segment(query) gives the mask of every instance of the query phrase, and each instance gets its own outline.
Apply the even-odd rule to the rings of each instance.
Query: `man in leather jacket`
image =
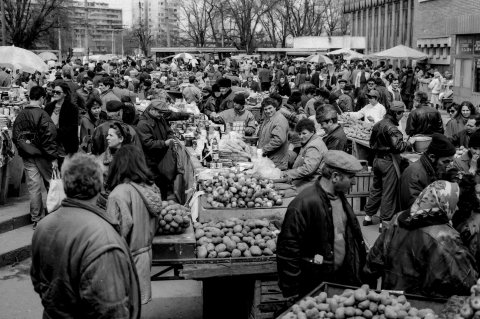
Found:
[[[421,91],[417,91],[414,96],[414,104],[416,108],[408,115],[407,121],[405,130],[408,136],[413,136],[419,134],[426,135],[430,135],[434,133],[444,134],[443,122],[439,111],[429,105],[427,93]]]
[[[380,232],[382,229],[383,224],[391,220],[395,212],[395,204],[400,176],[400,158],[399,154],[405,151],[411,144],[403,140],[403,134],[398,128],[399,123],[404,113],[405,107],[404,102],[394,101],[391,107],[387,112],[384,119],[374,125],[370,139],[370,147],[375,153],[375,158],[373,164],[373,184],[370,189],[370,193],[365,208],[366,215],[362,225],[366,226],[372,224],[372,216],[374,216],[380,207]]]
[[[322,176],[315,184],[306,188],[292,201],[288,207],[277,242],[277,264],[279,276],[279,285],[284,296],[293,299],[307,293],[325,280],[352,285],[359,285],[362,281],[362,271],[366,256],[366,252],[360,227],[352,208],[344,195],[355,182],[355,174],[362,169],[360,162],[354,157],[342,151],[330,150],[324,156]]]

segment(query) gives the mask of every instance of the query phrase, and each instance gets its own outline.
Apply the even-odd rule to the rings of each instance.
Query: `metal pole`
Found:
[[[112,39],[111,37],[112,43],[112,56],[114,53],[114,30],[112,30]]]
[[[5,14],[6,16],[4,0],[0,0],[0,9],[2,12],[1,19],[1,23],[2,41],[2,45],[5,46],[6,46],[6,21]]]
[[[124,29],[121,30],[122,42],[121,41],[122,45],[122,60],[124,56],[124,32],[123,34]]]
[[[89,10],[88,9],[88,5],[87,0],[84,1],[85,9],[85,48],[86,52],[87,62],[89,61],[89,51],[88,34],[88,14]]]

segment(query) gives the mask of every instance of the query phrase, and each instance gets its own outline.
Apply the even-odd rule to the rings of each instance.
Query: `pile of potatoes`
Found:
[[[467,319],[476,318],[480,318],[480,278],[477,282],[477,284],[471,287],[471,296],[468,297],[465,301],[463,305],[460,310],[460,316],[457,318]]]
[[[279,232],[275,226],[266,219],[253,219],[243,220],[234,218],[222,222],[194,223],[195,235],[197,247],[197,258],[229,258],[248,257],[271,256],[275,254],[276,248],[276,240]]]
[[[347,318],[366,319],[434,319],[435,315],[432,309],[417,309],[411,306],[404,295],[394,296],[385,291],[378,293],[369,289],[369,285],[364,285],[357,290],[347,289],[340,295],[335,295],[329,299],[324,291],[315,297],[306,297],[293,306],[287,314],[282,317],[282,319],[307,319],[328,318],[343,319]]]
[[[157,234],[169,234],[180,234],[184,232],[190,226],[191,222],[191,213],[189,209],[181,205],[170,200],[171,201],[162,201],[162,208],[158,224],[159,224]]]
[[[200,189],[205,191],[208,204],[214,208],[249,208],[270,207],[283,204],[282,195],[274,189],[274,184],[272,180],[254,178],[242,173],[227,172],[225,173],[216,173],[211,180],[204,180],[200,182]]]
[[[347,137],[353,137],[358,139],[365,140],[369,141],[371,133],[373,127],[373,123],[371,123],[364,121],[354,119],[348,116],[339,116],[339,120],[343,123],[344,130]]]

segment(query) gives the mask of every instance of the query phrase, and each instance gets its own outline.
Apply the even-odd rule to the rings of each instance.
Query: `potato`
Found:
[[[372,310],[371,312],[369,309],[365,309],[367,310],[364,310],[362,316],[367,319],[371,319],[373,316]]]
[[[353,295],[351,295],[351,296],[347,298],[348,299],[343,302],[344,306],[349,307],[354,305],[355,303],[355,299]]]
[[[237,226],[236,224],[233,228],[233,232],[235,233],[239,233],[242,232],[243,228],[242,226],[237,224]]]
[[[241,251],[242,252],[246,251],[249,248],[247,244],[245,243],[240,242],[240,243],[237,244],[237,249]]]
[[[335,319],[345,319],[346,314],[345,313],[345,309],[344,307],[340,307],[335,310]]]
[[[172,214],[168,213],[164,216],[164,220],[167,222],[171,222],[173,219],[173,218]]]
[[[274,254],[269,248],[264,248],[263,250],[263,254],[267,256],[270,256]]]
[[[276,241],[271,239],[270,241],[269,239],[266,243],[267,247],[274,252],[276,251]]]
[[[234,249],[231,253],[231,256],[234,258],[240,257],[242,256],[242,252],[238,249]]]
[[[238,236],[234,235],[232,235],[231,238],[232,241],[236,243],[237,243],[241,242],[240,238]]]
[[[363,289],[358,289],[354,291],[354,297],[356,301],[361,302],[366,300],[367,298],[367,294],[365,290]]]
[[[370,304],[370,301],[369,300],[365,300],[363,301],[358,303],[358,308],[362,310],[368,309]]]
[[[350,306],[344,308],[344,312],[346,317],[351,317],[355,316],[355,308]]]
[[[218,253],[223,252],[226,250],[226,245],[222,243],[223,244],[219,244],[215,247],[215,251]]]
[[[244,257],[252,257],[252,255],[249,249],[245,250],[243,253]]]
[[[208,254],[208,252],[206,246],[201,246],[197,247],[197,257],[200,258],[206,258]]]
[[[218,253],[218,258],[227,258],[231,256],[230,252],[227,252],[226,251]]]
[[[262,250],[257,246],[252,246],[251,248],[250,246],[250,251],[253,257],[254,256],[261,256],[262,254]]]
[[[394,309],[390,306],[386,306],[385,311],[385,317],[388,319],[397,319],[397,314]]]
[[[217,252],[215,251],[210,251],[208,254],[207,258],[216,258],[217,256]]]
[[[206,248],[208,248],[206,249],[210,252],[215,250],[215,245],[211,243],[208,243]]]

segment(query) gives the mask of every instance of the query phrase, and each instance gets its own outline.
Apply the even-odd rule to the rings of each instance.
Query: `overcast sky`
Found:
[[[121,8],[123,11],[123,24],[129,27],[131,26],[132,22],[132,0],[96,0],[96,2],[105,2],[110,4],[110,7],[115,8]],[[89,0],[87,1],[94,2],[95,2],[95,0]]]

